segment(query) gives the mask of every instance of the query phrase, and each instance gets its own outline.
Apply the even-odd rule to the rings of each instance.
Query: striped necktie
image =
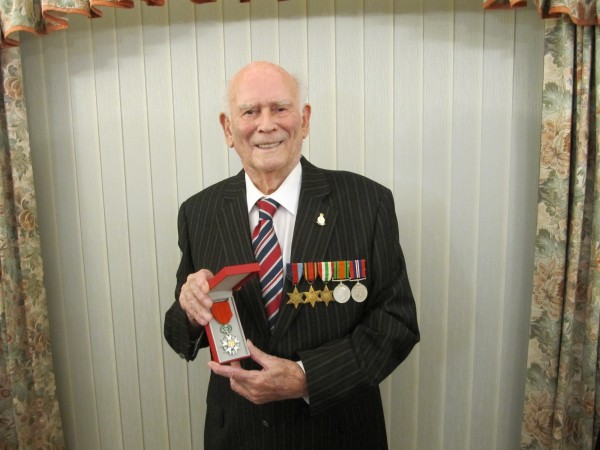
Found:
[[[259,222],[252,234],[252,243],[256,259],[260,266],[259,277],[269,325],[272,331],[274,327],[281,302],[283,287],[283,265],[282,252],[273,225],[273,217],[279,205],[274,199],[261,198],[256,202],[259,209]]]

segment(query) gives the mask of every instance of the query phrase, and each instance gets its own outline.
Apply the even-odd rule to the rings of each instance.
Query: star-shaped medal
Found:
[[[295,288],[294,286],[294,291],[291,293],[286,293],[289,297],[287,304],[292,304],[297,309],[299,305],[303,303],[303,294],[298,291],[296,286]]]
[[[230,334],[226,334],[221,341],[222,350],[231,355],[235,355],[238,351],[240,347],[240,342],[238,338]]]
[[[312,285],[311,284],[309,291],[305,293],[305,299],[304,303],[310,303],[314,309],[316,302],[320,301],[319,296],[319,295],[321,291],[316,291],[314,290]]]
[[[333,296],[333,292],[329,290],[327,284],[321,292],[320,297],[321,301],[323,301],[328,307],[329,302],[334,300]]]

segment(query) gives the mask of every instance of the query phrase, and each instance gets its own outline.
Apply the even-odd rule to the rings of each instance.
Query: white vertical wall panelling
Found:
[[[178,208],[176,160],[173,115],[173,102],[170,46],[164,44],[169,41],[168,8],[142,8],[144,65],[153,69],[145,71],[145,82],[148,113],[148,131],[151,175],[151,191],[154,217],[156,265],[156,277],[158,281],[158,303],[147,305],[146,308],[153,308],[159,323],[154,322],[160,331],[164,313],[172,302],[174,272],[177,266],[180,254],[176,246],[173,246],[172,237],[178,233],[175,220]],[[178,414],[180,406],[167,402],[167,409],[169,444],[171,448],[183,449],[190,445],[189,432],[189,418]],[[167,390],[171,387],[166,372],[172,373],[171,368],[166,367],[164,353],[173,354],[162,338],[162,354],[156,346],[152,348],[160,370],[164,370],[165,384],[154,386],[168,400]],[[172,432],[171,423],[177,423],[188,418],[188,426],[183,425],[182,430],[188,430],[187,434]]]
[[[124,158],[121,102],[119,90],[119,82],[116,23],[114,10],[108,8],[104,13],[102,20],[91,21],[94,74],[99,141],[99,152],[103,185],[103,200],[106,235],[107,257],[109,264],[108,280],[110,285],[110,296],[112,304],[112,321],[116,359],[122,439],[124,449],[143,447],[141,399],[137,358],[138,352],[135,337],[135,322],[133,302],[130,245],[128,229],[127,204]],[[71,26],[78,26],[74,21]]]
[[[336,107],[337,120],[336,137],[338,151],[336,168],[364,174],[364,49],[363,0],[349,0],[344,2],[335,2],[335,50],[337,102]]]
[[[43,56],[57,65],[47,73],[48,93],[46,100],[52,107],[49,117],[49,137],[52,157],[57,226],[58,230],[59,260],[63,269],[61,273],[65,310],[70,370],[72,374],[72,386],[75,409],[77,445],[85,445],[91,450],[100,448],[96,397],[95,393],[92,354],[86,293],[82,262],[83,257],[80,225],[78,184],[73,145],[73,124],[70,104],[77,99],[71,99],[69,91],[69,77],[67,56],[66,33],[49,36]]]
[[[452,129],[451,129],[453,85],[453,53],[454,13],[451,2],[444,0],[425,2],[423,64],[423,157],[421,194],[423,214],[421,250],[422,276],[420,293],[422,298],[420,320],[422,339],[419,345],[420,369],[418,429],[418,448],[444,448],[442,438],[443,416],[446,408],[443,402],[446,373],[444,359],[447,336],[449,249],[449,214]]]
[[[41,40],[25,40],[21,45],[21,55],[30,55],[29,64],[23,63],[23,75],[27,88],[26,93],[27,99],[34,99],[32,103],[28,103],[28,123],[31,130],[34,126],[37,132],[30,132],[30,148],[36,188],[36,197],[38,224],[44,224],[40,228],[41,247],[44,264],[44,281],[48,305],[48,311],[57,395],[60,399],[61,419],[65,430],[72,431],[64,435],[67,448],[76,448],[77,437],[75,433],[75,405],[73,397],[65,306],[63,302],[53,300],[64,298],[58,244],[58,234],[54,204],[54,188],[52,155],[50,151],[51,145],[48,138],[50,132],[48,123],[52,108],[45,100],[47,96],[47,84],[42,44]],[[29,79],[34,81],[28,83]]]
[[[167,2],[169,16],[171,23],[169,41],[171,58],[170,63],[172,74],[172,84],[171,88],[173,99],[174,129],[177,172],[178,204],[199,190],[203,186],[200,108],[198,85],[204,83],[198,76],[198,67],[200,63],[197,53],[197,27],[203,30],[205,23],[189,20],[195,16],[195,6],[190,2]],[[209,10],[214,9],[214,5],[207,5]],[[211,59],[210,65],[219,64]],[[201,62],[206,65],[206,60]],[[222,55],[222,49],[218,50]],[[218,23],[222,22],[220,17]]]
[[[474,450],[483,442],[489,443],[492,448],[496,447],[499,393],[499,361],[503,313],[504,285],[503,280],[506,274],[506,255],[508,192],[510,161],[512,99],[513,87],[513,52],[514,12],[495,16],[485,14],[484,36],[482,135],[481,148],[487,150],[481,154],[478,251],[477,296],[474,358],[473,399],[471,435],[471,445]]]
[[[497,448],[519,448],[521,423],[513,418],[522,416],[527,359],[527,347],[530,317],[530,301],[532,288],[536,219],[537,208],[530,206],[537,204],[537,197],[540,141],[539,134],[527,129],[530,122],[535,130],[540,130],[542,101],[541,81],[543,76],[543,65],[544,35],[540,32],[539,19],[535,15],[517,14],[515,30],[514,82],[512,106],[512,132],[507,225],[508,229],[507,240],[505,291],[503,301],[505,305],[502,332],[500,379],[499,392],[506,393],[499,398],[499,414],[497,430]],[[518,260],[521,264],[510,264]]]
[[[251,60],[251,31],[249,6],[247,3],[231,2],[223,2],[224,36],[223,34],[224,48],[225,75],[227,81],[231,80],[237,71]],[[237,173],[241,170],[241,164],[237,155],[233,149],[229,151],[229,175],[233,175]]]
[[[162,315],[172,301],[177,261],[176,211],[179,203],[198,190],[240,170],[237,154],[225,147],[218,120],[225,80],[253,58],[278,60],[296,74],[306,75],[313,110],[311,134],[303,152],[319,166],[362,172],[394,189],[402,244],[419,313],[423,341],[381,387],[391,449],[460,448],[515,448],[519,440],[527,338],[535,217],[542,69],[543,25],[533,6],[514,12],[487,12],[465,0],[429,2],[355,0],[338,3],[333,0],[253,0],[252,4],[224,1],[195,6],[186,1],[169,2],[164,8],[105,9],[103,19],[71,18],[71,30],[43,37],[21,36],[34,168],[58,390],[68,448],[105,449],[121,448],[202,449],[209,352],[205,350],[188,366],[162,341]]]
[[[336,131],[337,125],[336,106],[336,88],[335,75],[336,71],[335,54],[335,13],[333,0],[307,0],[307,55],[308,59],[307,80],[305,80],[308,89],[309,101],[312,107],[311,126],[308,142],[314,144],[308,148],[304,145],[303,152],[312,162],[321,167],[330,168],[336,168],[337,154]]]
[[[279,28],[278,20],[272,20],[278,17],[278,9],[277,2],[273,2],[269,0],[258,0],[252,2],[248,5],[250,12],[250,19],[251,59],[255,61],[265,60],[279,63],[279,39],[277,39]]]
[[[97,402],[98,424],[101,448],[122,449],[122,441],[115,354],[107,254],[101,164],[99,148],[98,124],[91,35],[90,30],[91,22],[79,16],[81,24],[66,31],[65,35],[68,52],[68,75],[71,103],[73,141],[79,197],[79,213],[81,226],[83,261],[83,270],[86,293],[95,389],[97,398],[103,399]]]
[[[144,441],[144,449],[168,449],[168,439],[162,356],[162,337],[160,333],[162,321],[158,306],[158,289],[154,218],[152,190],[151,164],[149,150],[148,107],[146,92],[145,71],[153,69],[145,66],[143,34],[141,24],[141,7],[130,10],[117,10],[116,14],[119,60],[119,77],[121,104],[123,115],[123,135],[125,172],[133,287],[133,297],[140,389],[143,394],[141,398]]]
[[[194,100],[199,101],[200,111],[200,125],[202,149],[189,149],[202,155],[202,163],[204,187],[211,185],[227,177],[229,173],[229,152],[226,147],[218,116],[221,111],[225,111],[226,106],[226,85],[223,81],[225,71],[223,37],[223,10],[219,3],[195,6],[197,19],[196,36],[197,57],[198,63],[195,75],[198,83],[199,97]],[[182,201],[188,197],[181,197]]]
[[[394,113],[393,108],[394,71],[393,44],[393,0],[365,0],[364,9],[364,118],[365,140],[364,145],[365,175],[375,180],[389,188],[393,189],[393,130]]]
[[[451,177],[450,196],[450,253],[448,297],[448,332],[445,353],[446,376],[445,381],[445,391],[442,441],[446,448],[469,449],[469,439],[473,361],[475,288],[478,223],[479,167],[481,132],[483,37],[483,15],[477,13],[482,6],[466,0],[455,3],[454,21],[453,72]],[[464,373],[459,377],[450,375]]]
[[[403,249],[412,290],[420,317],[421,254],[420,250],[422,217],[421,186],[422,182],[423,122],[423,40],[415,38],[423,35],[424,25],[422,1],[407,2],[403,0],[394,0],[394,44],[394,95],[394,130],[393,147],[394,195],[399,225],[400,241]],[[396,371],[392,381],[392,404],[390,410],[390,417],[393,424],[388,433],[391,448],[396,448],[418,450],[417,437],[419,406],[419,373],[420,345],[417,345],[407,359]]]

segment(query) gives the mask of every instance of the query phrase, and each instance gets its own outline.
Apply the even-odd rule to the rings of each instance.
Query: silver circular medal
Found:
[[[357,302],[364,302],[366,299],[368,294],[368,290],[367,289],[364,285],[359,282],[357,282],[353,287],[351,291],[351,295],[353,299]]]
[[[341,283],[337,286],[336,286],[333,292],[333,296],[335,300],[339,303],[345,303],[349,300],[351,296],[351,291],[345,284]]]

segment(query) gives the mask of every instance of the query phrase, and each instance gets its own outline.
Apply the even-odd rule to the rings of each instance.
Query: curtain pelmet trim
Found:
[[[499,0],[484,0],[483,5],[483,9],[508,9],[524,7],[527,5],[527,0],[507,0],[503,1]]]

